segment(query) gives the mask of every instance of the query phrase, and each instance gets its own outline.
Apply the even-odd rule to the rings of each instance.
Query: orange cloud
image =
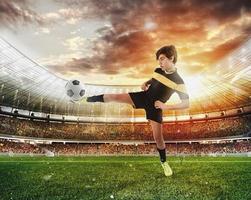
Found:
[[[175,1],[149,0],[134,1],[128,0],[91,0],[87,1],[69,0],[63,0],[56,3],[63,5],[67,9],[59,9],[58,14],[63,16],[66,20],[80,21],[88,19],[105,20],[110,22],[109,26],[105,26],[96,31],[97,36],[93,36],[90,48],[90,55],[79,58],[74,58],[70,61],[61,65],[49,65],[51,69],[59,72],[65,74],[70,71],[82,73],[91,73],[112,75],[124,73],[129,77],[145,77],[149,76],[156,64],[155,57],[155,53],[157,49],[164,45],[173,44],[178,48],[178,60],[191,75],[200,72],[205,67],[209,66],[225,56],[244,42],[251,32],[251,20],[245,20],[245,17],[251,17],[251,4],[250,0],[225,0],[221,1],[215,0],[208,1],[192,0],[188,1],[180,0]],[[32,7],[32,4],[28,6],[26,1],[21,1],[20,5],[25,5],[21,11],[15,10],[15,6],[7,1],[0,1],[0,9],[4,10],[0,23],[15,23],[19,20],[26,19],[23,14],[26,9],[35,19],[39,19],[38,15]],[[63,20],[54,17],[52,21],[59,20]],[[28,21],[33,22],[28,17]]]

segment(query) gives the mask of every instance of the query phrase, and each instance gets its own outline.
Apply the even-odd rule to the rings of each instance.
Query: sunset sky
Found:
[[[29,57],[59,76],[65,78],[78,78],[87,83],[112,84],[128,85],[133,84],[140,84],[151,76],[154,68],[158,66],[155,57],[156,50],[162,46],[172,44],[176,46],[178,51],[178,59],[177,66],[179,73],[186,77],[191,77],[211,68],[216,63],[247,40],[251,33],[251,0],[245,0],[156,0],[37,0],[0,0],[0,22],[1,36]]]

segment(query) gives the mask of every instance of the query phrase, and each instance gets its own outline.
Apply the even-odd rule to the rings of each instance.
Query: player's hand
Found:
[[[162,110],[166,109],[166,105],[162,102],[158,100],[156,101],[155,101],[154,105],[156,109],[162,109]]]
[[[150,85],[151,84],[147,84],[146,82],[142,84],[141,88],[142,90],[147,91]]]

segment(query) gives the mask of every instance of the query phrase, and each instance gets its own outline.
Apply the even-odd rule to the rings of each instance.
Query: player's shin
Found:
[[[87,98],[87,102],[104,102],[104,95],[103,94],[101,95],[94,96],[88,97]]]
[[[158,152],[159,152],[160,160],[163,164],[166,160],[166,148],[162,149],[157,148]]]

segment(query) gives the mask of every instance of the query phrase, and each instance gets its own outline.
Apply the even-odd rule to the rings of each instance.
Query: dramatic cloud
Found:
[[[91,17],[102,18],[104,17],[110,19],[111,25],[110,30],[106,28],[96,31],[104,35],[94,42],[93,49],[96,53],[93,60],[98,61],[98,63],[93,62],[98,66],[101,73],[119,73],[122,68],[136,67],[145,64],[149,64],[149,69],[146,73],[150,73],[154,58],[154,54],[157,49],[163,45],[172,43],[176,45],[181,51],[183,62],[196,67],[190,72],[200,71],[199,67],[214,63],[239,46],[250,34],[251,23],[241,24],[233,24],[241,18],[246,18],[250,16],[251,2],[249,1],[156,1],[122,1],[92,1],[87,3],[86,1],[66,1],[67,4],[75,6],[79,8],[88,6]],[[238,34],[233,39],[231,34],[227,35],[221,35],[221,32],[233,31],[233,27]],[[146,24],[150,20],[153,25],[148,31]],[[90,58],[88,62],[92,62]],[[81,61],[84,62],[84,57]]]
[[[13,29],[15,28],[15,25],[23,25],[28,23],[32,23],[34,22],[38,24],[42,24],[43,23],[41,18],[36,12],[29,8],[28,1],[24,0],[11,0],[13,1],[5,0],[1,0],[0,3],[0,25],[2,26],[6,26]]]
[[[178,61],[177,66],[182,65],[187,73],[194,74],[212,65],[242,44],[250,36],[251,30],[251,0],[225,0],[221,1],[215,0],[206,1],[194,0],[179,0],[175,1],[149,0],[139,0],[135,1],[127,0],[59,0],[53,1],[58,7],[53,11],[38,14],[32,9],[32,4],[28,5],[26,1],[13,1],[9,4],[7,0],[0,3],[1,17],[1,24],[14,24],[20,21],[34,22],[53,23],[66,27],[64,33],[68,36],[63,38],[62,45],[73,53],[85,51],[80,57],[73,57],[59,64],[53,63],[49,64],[50,68],[63,74],[66,74],[72,71],[83,73],[107,74],[108,75],[124,74],[124,76],[137,79],[137,77],[144,78],[148,77],[152,72],[153,68],[157,65],[155,58],[155,53],[157,49],[164,45],[173,44],[178,48]],[[82,38],[80,29],[85,31],[89,28],[81,25],[88,20],[92,23],[99,22],[105,22],[103,26],[97,28],[94,33],[86,38]],[[85,43],[88,43],[88,49],[86,49]],[[71,33],[72,37],[68,38]]]

